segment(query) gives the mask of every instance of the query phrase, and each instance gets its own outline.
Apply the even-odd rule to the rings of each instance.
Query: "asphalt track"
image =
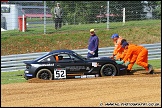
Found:
[[[24,83],[6,84],[1,85],[1,107],[161,107],[161,70],[156,70],[154,75],[149,74],[145,71],[141,71],[141,70],[129,75],[109,77],[84,78],[80,79],[53,80],[53,81],[36,79],[36,78],[29,80]]]

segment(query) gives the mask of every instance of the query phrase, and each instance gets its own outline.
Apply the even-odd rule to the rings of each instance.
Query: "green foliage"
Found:
[[[157,7],[155,8],[155,12],[161,20],[161,1],[157,1],[156,4],[157,2]]]
[[[100,22],[99,20],[103,20],[101,21],[105,22],[106,15],[108,8],[108,1],[46,1],[47,11],[51,12],[51,14],[55,5],[56,7],[56,3],[60,3],[62,8],[63,8],[64,13],[63,16],[63,22],[70,24],[82,24],[93,23],[97,21]],[[110,22],[117,22],[122,21],[123,17],[122,18],[123,12],[123,8],[125,8],[126,16],[126,21],[138,20],[145,19],[146,14],[144,11],[144,6],[145,6],[151,9],[152,7],[153,9],[153,18],[159,19],[160,17],[161,19],[161,1],[109,1],[109,12],[111,15],[113,14],[114,16],[109,16]],[[44,6],[44,1],[39,2],[35,1],[31,2],[24,2],[14,1],[10,1],[9,4],[13,4],[15,3],[24,6]],[[105,17],[100,18],[96,17],[99,15],[103,15]]]
[[[150,11],[152,7],[153,10],[152,11],[153,18],[157,19],[161,19],[161,1],[145,1],[148,2],[143,5],[146,5],[149,9],[150,7]]]
[[[55,2],[55,1],[46,1],[46,4],[51,10],[55,5],[56,7]],[[44,4],[44,1],[43,2]]]
[[[101,14],[103,15],[107,13],[107,1],[65,1],[61,2],[61,7],[63,7],[64,13],[63,17],[64,21],[64,22],[68,22],[70,24],[77,24],[81,23],[82,24],[93,23],[97,20],[96,16]],[[143,6],[141,2],[142,1],[111,1],[110,0],[109,5],[110,14],[118,15],[120,16],[116,16],[112,18],[110,18],[110,19],[118,21],[122,21],[122,9],[125,8],[126,8],[126,12],[128,17],[126,19],[127,21],[141,19],[141,15],[143,11]],[[51,1],[47,1],[47,6],[51,8],[52,8],[51,3],[52,5]]]
[[[139,20],[141,20],[141,15],[144,14],[143,11],[143,5],[141,1],[111,1],[110,4],[110,8],[113,14],[117,14],[121,16],[116,17],[116,20],[121,21],[123,20],[122,11],[124,7],[125,9],[126,17],[126,21]],[[113,8],[114,7],[116,8]]]

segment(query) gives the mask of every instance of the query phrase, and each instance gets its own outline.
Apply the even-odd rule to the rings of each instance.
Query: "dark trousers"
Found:
[[[55,29],[58,29],[62,27],[62,18],[55,18]]]

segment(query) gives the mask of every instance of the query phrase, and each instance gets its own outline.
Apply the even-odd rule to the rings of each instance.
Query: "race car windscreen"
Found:
[[[82,59],[86,60],[88,58],[86,58],[79,54],[75,53],[72,53],[75,55],[81,58]]]

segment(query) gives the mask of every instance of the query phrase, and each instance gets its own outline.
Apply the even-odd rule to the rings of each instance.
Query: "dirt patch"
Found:
[[[23,83],[7,84],[1,85],[1,106],[4,107],[35,107],[39,106],[48,107],[52,106],[53,107],[67,106],[72,107],[101,107],[99,106],[106,107],[122,107],[132,106],[143,107],[156,106],[161,107],[161,70],[155,70],[155,74],[149,74],[144,71],[139,71],[134,73],[130,73],[129,75],[109,77],[84,78],[80,79],[52,80],[53,81],[47,80],[43,80],[34,78]]]

